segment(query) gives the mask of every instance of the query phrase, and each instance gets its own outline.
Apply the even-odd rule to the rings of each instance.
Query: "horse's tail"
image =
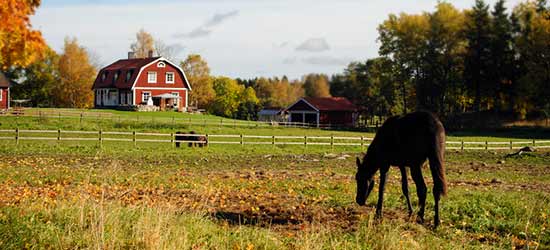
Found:
[[[445,135],[443,131],[442,133],[436,136],[436,141],[432,156],[430,156],[429,161],[430,168],[434,184],[434,191],[438,190],[440,194],[444,196],[447,194],[447,187],[444,162],[445,162],[444,152],[445,154]]]

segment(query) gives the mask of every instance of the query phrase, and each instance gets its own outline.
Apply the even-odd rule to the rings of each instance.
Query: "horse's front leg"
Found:
[[[387,179],[387,174],[389,170],[389,165],[387,166],[383,166],[380,170],[380,179],[379,194],[378,201],[376,209],[376,216],[377,218],[381,218],[382,217],[382,213],[383,199],[385,186]]]
[[[409,217],[411,216],[413,212],[408,189],[408,180],[406,168],[403,166],[399,166],[400,172],[401,170],[402,180],[402,188],[403,194],[406,200],[408,211]]]

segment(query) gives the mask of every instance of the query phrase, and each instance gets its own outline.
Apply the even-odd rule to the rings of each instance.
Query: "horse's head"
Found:
[[[359,158],[356,158],[356,162],[358,170],[355,177],[357,183],[357,187],[356,202],[361,206],[365,205],[367,199],[374,186],[374,181],[373,177],[374,173],[371,172],[367,166],[366,161],[361,162]]]

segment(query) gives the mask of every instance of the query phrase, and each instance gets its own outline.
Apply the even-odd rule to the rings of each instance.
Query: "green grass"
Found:
[[[104,142],[100,148],[97,141],[82,142],[24,141],[14,146],[14,140],[0,140],[0,249],[64,249],[83,248],[106,249],[398,249],[522,249],[550,249],[550,151],[541,150],[507,158],[507,151],[448,151],[446,155],[446,169],[450,192],[441,202],[442,226],[435,231],[431,228],[433,217],[433,199],[429,191],[425,225],[417,224],[414,218],[408,218],[401,191],[399,170],[391,169],[384,204],[383,221],[373,220],[377,194],[376,187],[364,208],[355,204],[355,158],[366,149],[350,146],[330,148],[325,146],[212,145],[207,148],[175,148],[166,143],[150,143]],[[94,121],[43,119],[0,117],[0,129],[18,127],[28,129],[97,130],[165,132],[188,130],[214,134],[373,136],[368,133],[312,129],[215,126],[194,126],[149,122],[128,123],[114,120]],[[483,141],[487,139],[504,141],[548,138],[547,134],[538,130],[522,131],[505,131],[470,133],[453,133],[447,140]],[[418,209],[414,183],[409,180],[413,206]],[[429,172],[425,167],[424,172],[428,187],[432,186]],[[329,152],[346,159],[334,158]]]
[[[292,153],[288,151],[263,151],[245,147],[241,150],[214,149],[190,149],[118,148],[108,145],[101,149],[93,146],[25,146],[0,148],[0,228],[0,249],[42,248],[237,249],[458,249],[509,249],[513,246],[538,245],[540,250],[550,248],[550,191],[550,152],[542,151],[506,159],[504,153],[481,152],[447,153],[447,169],[450,193],[442,202],[442,228],[432,231],[433,201],[429,193],[425,226],[407,218],[399,183],[399,172],[392,168],[386,193],[384,219],[380,222],[372,219],[377,195],[370,195],[367,208],[354,205],[355,185],[352,177],[356,168],[353,157],[343,160],[328,158],[321,152]],[[413,204],[416,208],[415,188],[410,180]],[[425,177],[431,188],[429,172]],[[505,164],[496,163],[505,158]]]

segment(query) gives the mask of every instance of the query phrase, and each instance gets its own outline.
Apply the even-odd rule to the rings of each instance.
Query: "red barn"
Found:
[[[100,70],[92,88],[95,95],[94,101],[95,107],[114,107],[136,105],[153,105],[158,106],[162,110],[174,108],[180,111],[187,111],[188,105],[188,95],[191,88],[183,70],[177,65],[162,57],[134,58],[131,52],[127,59],[119,60],[108,66]]]
[[[0,110],[9,109],[10,107],[10,90],[11,82],[1,71],[0,74]]]
[[[302,98],[290,106],[285,110],[289,115],[289,122],[309,123],[314,124],[319,127],[320,125],[341,126],[354,126],[358,115],[358,108],[347,99],[343,97],[311,98],[306,96],[306,98]]]

